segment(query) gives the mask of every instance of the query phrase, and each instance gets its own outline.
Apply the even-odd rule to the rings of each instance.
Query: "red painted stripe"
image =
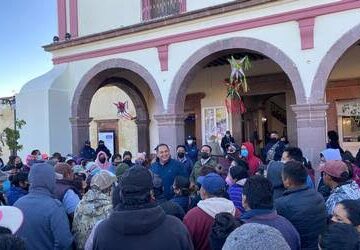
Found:
[[[72,38],[78,37],[78,0],[70,0],[70,33]]]
[[[57,0],[57,4],[58,20],[58,35],[61,41],[65,39],[66,29],[66,0]]]
[[[360,8],[360,1],[356,0],[350,1],[338,2],[311,7],[263,17],[216,26],[195,31],[186,32],[159,38],[147,40],[135,43],[108,48],[79,53],[67,56],[53,58],[53,63],[57,64],[103,56],[127,52],[162,46],[162,45],[176,43],[198,39],[234,32],[244,30],[267,26],[282,23],[304,19],[345,11],[353,9]]]

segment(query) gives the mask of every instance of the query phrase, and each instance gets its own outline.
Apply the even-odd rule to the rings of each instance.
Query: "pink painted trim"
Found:
[[[310,49],[314,48],[314,30],[315,18],[313,17],[310,18],[298,20],[299,28],[300,29],[301,45],[302,50]]]
[[[72,38],[74,38],[78,37],[78,0],[70,0],[70,33]]]
[[[142,20],[145,21],[146,21],[151,19],[150,6],[151,8],[150,0],[142,0],[142,6],[141,4],[142,8],[141,7],[142,11]]]
[[[167,44],[177,43],[187,41],[209,37],[233,32],[261,27],[287,22],[310,18],[315,18],[313,17],[324,15],[360,8],[360,1],[357,1],[351,2],[337,2],[288,12],[279,14],[242,21],[221,25],[209,28],[202,29],[154,39],[147,40],[135,43],[108,48],[79,53],[67,56],[53,58],[53,63],[57,64],[86,59],[133,51],[157,47]]]
[[[57,4],[58,22],[58,35],[61,41],[65,39],[66,29],[66,0],[57,0]]]
[[[168,71],[168,44],[157,47],[159,60],[160,61],[161,71]]]
[[[180,0],[180,13],[185,13],[187,11],[187,7],[186,0]]]

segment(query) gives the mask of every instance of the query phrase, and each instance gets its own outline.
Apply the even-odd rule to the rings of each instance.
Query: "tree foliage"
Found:
[[[3,133],[5,138],[5,142],[9,149],[15,154],[23,148],[23,145],[19,144],[18,139],[19,141],[20,136],[20,132],[18,131],[27,123],[23,120],[16,120],[15,124],[17,129],[9,128],[4,129]]]

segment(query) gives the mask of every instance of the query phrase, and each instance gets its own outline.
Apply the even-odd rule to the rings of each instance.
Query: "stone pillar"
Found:
[[[149,130],[149,126],[150,120],[136,120],[135,122],[137,126],[138,138],[138,152],[146,152],[148,155],[150,152],[150,143]]]
[[[185,137],[184,132],[184,121],[186,117],[187,116],[183,113],[179,114],[164,114],[154,115],[154,118],[157,120],[159,132],[159,143],[164,143],[168,144],[171,149],[171,153],[174,158],[175,154],[176,146],[180,144],[184,144]]]
[[[90,139],[89,135],[89,131],[90,123],[93,119],[94,118],[88,118],[72,117],[70,119],[72,130],[72,151],[74,155],[79,155],[80,151],[83,146],[85,141]]]
[[[314,168],[316,169],[319,163],[319,156],[320,152],[326,148],[326,111],[328,108],[328,104],[302,104],[298,105],[291,105],[291,107],[294,112],[296,116],[297,129],[298,145],[302,150],[305,157],[307,157],[311,161]]]

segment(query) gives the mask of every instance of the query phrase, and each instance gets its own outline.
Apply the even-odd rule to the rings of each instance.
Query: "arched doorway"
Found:
[[[297,143],[297,135],[295,115],[289,107],[291,104],[301,104],[306,103],[305,93],[301,79],[298,71],[291,59],[275,46],[260,40],[251,38],[231,38],[217,41],[198,50],[185,61],[175,76],[173,81],[168,103],[168,109],[169,113],[180,114],[189,109],[186,106],[188,97],[197,93],[207,92],[208,95],[214,93],[224,93],[219,96],[213,96],[214,101],[219,103],[209,109],[209,114],[224,113],[224,108],[219,105],[224,102],[226,90],[224,86],[219,87],[222,80],[230,75],[230,69],[226,59],[233,55],[249,55],[252,59],[267,62],[265,63],[259,63],[261,69],[249,75],[250,89],[247,100],[251,103],[256,100],[260,102],[268,97],[267,94],[282,94],[288,108],[286,111],[287,119],[291,124],[286,125],[293,140],[293,144]],[[244,117],[240,118],[232,115],[231,120],[231,128],[240,140],[250,136],[245,135],[245,131],[246,124],[241,124],[240,120],[244,121]],[[198,74],[208,77],[213,74],[213,79],[207,79],[208,85],[200,89],[195,86],[202,81]],[[261,116],[248,118],[251,123],[248,127],[256,127],[255,123],[261,124]],[[178,130],[177,138],[179,142],[183,142],[184,134],[183,130]],[[208,111],[203,109],[203,123],[207,124],[206,116],[204,119],[204,114]],[[267,64],[271,65],[272,71],[264,70]],[[207,136],[204,137],[204,131],[202,131],[203,143],[207,141]],[[220,115],[222,120],[226,120],[226,115]],[[203,99],[200,103],[204,104],[207,100]],[[228,122],[224,122],[224,128]],[[255,111],[260,114],[259,110]],[[215,71],[212,67],[216,67]]]
[[[150,121],[149,114],[149,105],[153,105],[153,109],[161,111],[163,107],[161,95],[154,79],[147,70],[137,63],[128,60],[120,59],[112,59],[100,63],[94,66],[90,71],[85,74],[76,88],[72,103],[72,118],[70,118],[72,125],[72,137],[73,153],[77,154],[81,148],[85,140],[89,139],[89,124],[92,120],[89,116],[89,111],[92,98],[96,91],[101,88],[110,84],[119,87],[129,96],[135,107],[137,117],[135,121],[137,126],[138,140],[138,151],[150,153],[150,140],[149,125]]]
[[[338,131],[340,144],[344,150],[348,150],[355,156],[360,147],[360,63],[359,59],[360,55],[360,24],[343,35],[330,49],[322,60],[316,74],[313,83],[310,101],[313,103],[326,103],[329,105],[326,113],[326,131],[333,130]]]

